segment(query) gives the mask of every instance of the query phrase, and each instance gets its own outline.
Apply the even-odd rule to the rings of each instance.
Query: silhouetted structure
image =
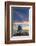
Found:
[[[12,36],[28,36],[29,35],[28,32],[25,32],[23,31],[21,26],[19,24],[18,28],[17,33],[16,33]]]
[[[19,24],[17,32],[20,32],[18,31],[22,30],[21,26]]]

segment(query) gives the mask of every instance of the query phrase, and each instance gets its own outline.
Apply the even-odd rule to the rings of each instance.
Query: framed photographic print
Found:
[[[35,3],[29,2],[16,2],[9,1],[5,2],[5,42],[6,44],[19,43],[30,43],[35,42]]]

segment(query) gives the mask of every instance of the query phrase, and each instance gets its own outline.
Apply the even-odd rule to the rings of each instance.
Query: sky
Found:
[[[14,7],[11,9],[12,17],[13,21],[16,22],[28,21],[29,21],[29,8],[25,7],[20,7],[22,8],[18,7]]]

